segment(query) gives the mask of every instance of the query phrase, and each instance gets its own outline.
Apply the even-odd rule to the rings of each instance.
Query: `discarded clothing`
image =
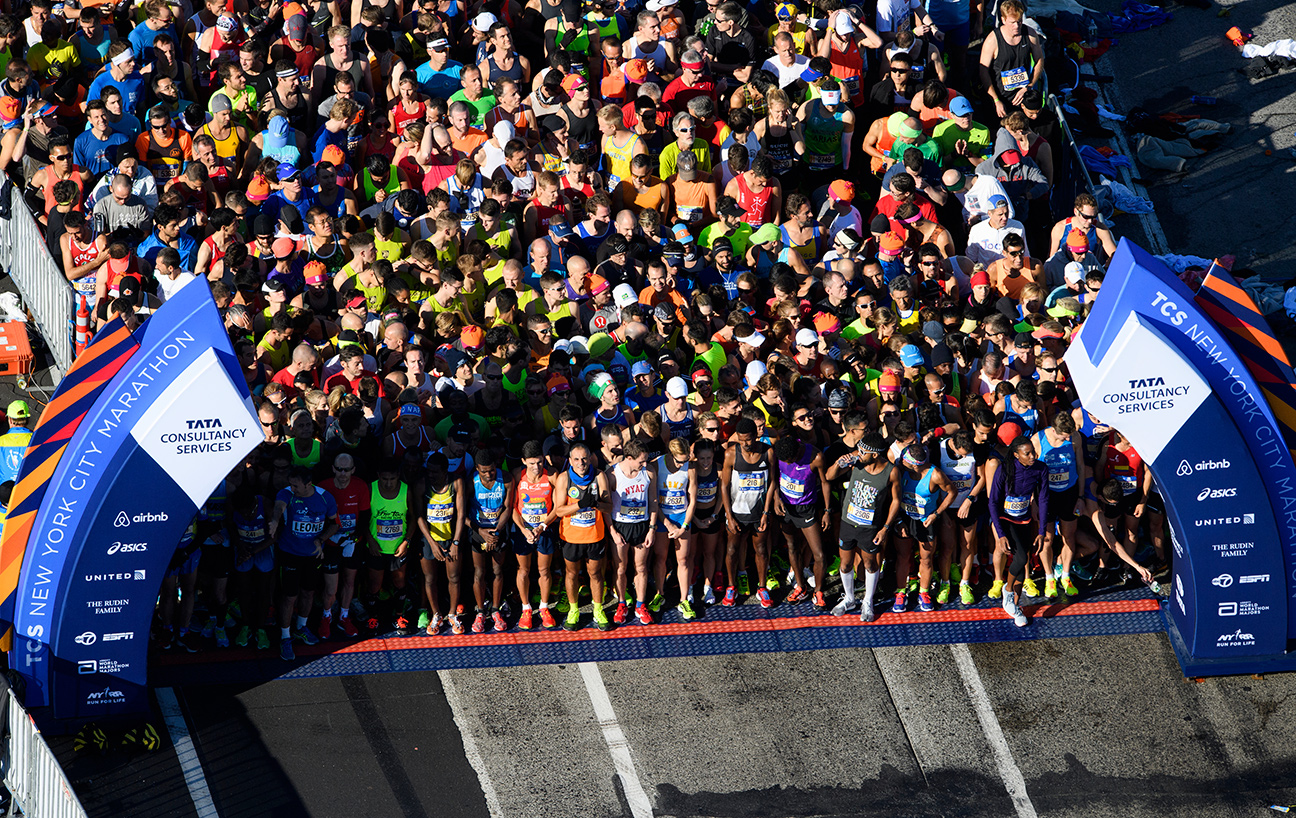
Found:
[[[1193,158],[1203,155],[1206,151],[1193,147],[1186,139],[1166,140],[1144,134],[1139,140],[1136,152],[1138,160],[1144,165],[1150,168],[1178,172],[1183,170],[1186,165],[1186,158]]]
[[[1170,253],[1167,253],[1155,256],[1177,273],[1181,273],[1191,267],[1200,267],[1209,268],[1212,262],[1208,259],[1192,255],[1182,255]]]
[[[1096,173],[1113,179],[1118,176],[1118,168],[1132,168],[1133,165],[1129,158],[1118,154],[1105,155],[1092,147],[1087,145],[1082,145],[1079,149],[1080,156],[1087,169],[1092,173]]]
[[[1101,184],[1111,189],[1116,207],[1125,212],[1135,214],[1141,214],[1154,212],[1153,204],[1147,199],[1137,196],[1132,190],[1120,182],[1109,179],[1102,179]]]
[[[1288,59],[1296,60],[1296,41],[1290,37],[1259,46],[1253,43],[1248,43],[1241,48],[1243,58],[1250,59],[1257,57],[1282,57]]]
[[[1120,34],[1145,30],[1165,24],[1173,19],[1173,15],[1160,8],[1132,0],[1126,0],[1122,5],[1122,13],[1112,17],[1112,31],[1116,34]]]

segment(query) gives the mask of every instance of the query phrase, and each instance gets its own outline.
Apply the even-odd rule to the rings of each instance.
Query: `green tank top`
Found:
[[[564,299],[559,306],[545,313],[545,317],[549,319],[554,326],[556,335],[558,321],[571,317],[570,300]]]
[[[626,344],[623,343],[617,346],[618,351],[622,354],[631,365],[640,361],[647,360],[647,356],[646,352],[642,352],[638,355],[632,355],[628,350]]]
[[[719,383],[719,371],[727,362],[727,356],[722,346],[718,343],[713,342],[710,348],[706,352],[695,356],[694,368],[697,361],[702,361],[711,374],[714,384]]]
[[[389,173],[389,179],[385,186],[381,187],[376,186],[368,169],[363,170],[362,178],[363,192],[366,202],[374,202],[376,194],[379,190],[385,190],[389,196],[395,196],[399,191],[399,185],[398,174],[394,172]]]
[[[527,369],[521,368],[521,377],[516,381],[511,381],[505,372],[503,375],[503,388],[520,400],[524,399],[528,373]]]
[[[806,148],[806,162],[813,169],[827,167],[842,164],[842,135],[844,131],[844,124],[842,120],[844,109],[829,115],[825,115],[822,103],[817,100],[810,103],[813,107],[804,127],[804,136]]]
[[[370,515],[370,535],[377,543],[382,553],[390,555],[395,553],[399,546],[406,538],[407,513],[408,509],[407,486],[402,481],[396,499],[388,499],[382,496],[378,483],[376,480],[371,487]]]
[[[380,313],[387,299],[387,288],[381,284],[371,287],[367,287],[359,282],[358,277],[355,281],[355,287],[365,298],[371,312]]]
[[[425,519],[433,539],[439,542],[448,542],[452,540],[454,528],[454,490],[453,483],[449,483],[443,491],[437,492],[429,492],[426,501]]]
[[[582,19],[580,32],[576,36],[563,50],[579,53],[588,53],[590,45],[589,32],[591,25]],[[560,48],[566,32],[566,27],[560,17],[557,24],[557,42]],[[582,71],[582,74],[587,73]]]
[[[312,468],[318,465],[321,459],[321,449],[322,445],[319,440],[312,440],[312,445],[309,453],[304,456],[298,455],[298,448],[295,440],[290,443],[290,450],[292,461],[294,466],[305,466]]]

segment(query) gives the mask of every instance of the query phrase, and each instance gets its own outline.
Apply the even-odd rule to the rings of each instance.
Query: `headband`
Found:
[[[916,470],[926,465],[926,459],[918,459],[912,452],[912,446],[906,447],[901,456],[902,462],[905,467]]]
[[[295,76],[298,74],[298,69],[294,66],[289,68],[283,69],[276,72],[276,76],[280,78],[287,78]]]
[[[110,62],[114,65],[121,65],[128,61],[133,60],[135,56],[132,49],[127,49],[127,50],[112,58]]]
[[[857,450],[862,453],[880,454],[883,450],[883,448],[868,443],[865,439],[861,439],[857,445]]]
[[[916,139],[921,137],[923,132],[919,129],[907,125],[903,122],[899,122],[896,128],[896,136],[912,139]]]

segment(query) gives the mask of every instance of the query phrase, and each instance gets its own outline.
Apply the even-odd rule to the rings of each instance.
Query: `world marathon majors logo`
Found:
[[[120,674],[129,669],[130,664],[112,659],[77,660],[77,675],[89,675],[102,674],[115,675]]]

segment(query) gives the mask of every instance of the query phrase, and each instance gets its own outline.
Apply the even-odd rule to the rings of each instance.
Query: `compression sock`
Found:
[[[853,572],[839,571],[839,573],[842,583],[845,596],[848,603],[853,604],[855,601],[855,577]]]
[[[865,606],[873,606],[876,589],[881,575],[881,571],[874,571],[872,572],[865,570],[865,597],[864,602]]]

